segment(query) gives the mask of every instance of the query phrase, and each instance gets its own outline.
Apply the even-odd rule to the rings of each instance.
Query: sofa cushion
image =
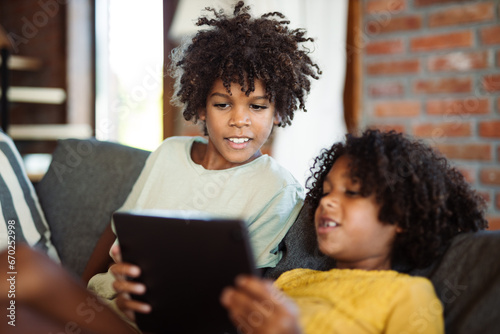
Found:
[[[0,251],[6,248],[8,244],[15,246],[15,243],[24,242],[43,251],[56,261],[60,261],[57,252],[51,241],[51,234],[44,215],[41,209],[37,195],[32,184],[28,178],[20,155],[12,140],[4,132],[0,131]]]
[[[62,265],[80,278],[102,232],[110,222],[112,213],[122,205],[141,171],[149,152],[114,143],[90,139],[86,140],[69,139],[59,141],[55,151],[48,172],[36,187],[40,200],[41,205],[46,215],[48,223],[52,231],[52,240],[60,256]]]
[[[428,277],[434,285],[436,292],[444,307],[446,333],[500,333],[498,302],[500,298],[500,262],[497,257],[500,252],[500,231],[481,231],[474,233],[466,233],[456,236],[442,258],[437,260],[430,268],[422,270],[412,270],[410,274]]]

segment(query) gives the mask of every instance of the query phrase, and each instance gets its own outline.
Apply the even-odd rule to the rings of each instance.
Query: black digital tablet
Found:
[[[141,331],[157,333],[237,333],[229,319],[227,312],[220,303],[220,294],[224,287],[234,284],[235,277],[240,274],[249,274],[256,275],[255,267],[245,223],[241,220],[224,219],[205,217],[197,213],[177,211],[148,210],[150,211],[137,211],[117,212],[113,214],[116,232],[124,261],[138,265],[142,271],[142,275],[136,280],[145,284],[147,290],[144,295],[132,297],[151,304],[152,312],[148,314],[136,313],[136,321]]]

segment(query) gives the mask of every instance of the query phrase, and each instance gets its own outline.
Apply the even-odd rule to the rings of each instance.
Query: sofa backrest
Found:
[[[149,152],[114,143],[90,139],[86,140],[68,139],[59,141],[55,151],[48,171],[44,177],[36,186],[36,190],[52,234],[52,241],[58,252],[63,266],[80,278],[102,232],[110,222],[112,213],[122,205],[141,171]]]

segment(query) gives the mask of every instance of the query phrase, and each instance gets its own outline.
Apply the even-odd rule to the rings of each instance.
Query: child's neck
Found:
[[[391,270],[391,263],[390,259],[388,259],[381,261],[381,259],[367,259],[367,260],[356,262],[348,262],[336,261],[336,268],[341,269],[351,269],[368,270],[366,271],[373,270]]]
[[[201,165],[206,152],[207,146],[206,144],[200,142],[194,141],[191,148],[191,153],[190,151],[192,161],[196,164]]]

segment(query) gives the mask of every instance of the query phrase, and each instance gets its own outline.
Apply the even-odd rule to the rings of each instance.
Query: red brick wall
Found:
[[[458,166],[468,180],[488,202],[488,217],[492,229],[500,229],[500,3],[495,0],[363,0],[363,17],[362,38],[358,40],[363,57],[363,104],[362,127],[368,126],[399,130],[424,139],[435,146]]]

